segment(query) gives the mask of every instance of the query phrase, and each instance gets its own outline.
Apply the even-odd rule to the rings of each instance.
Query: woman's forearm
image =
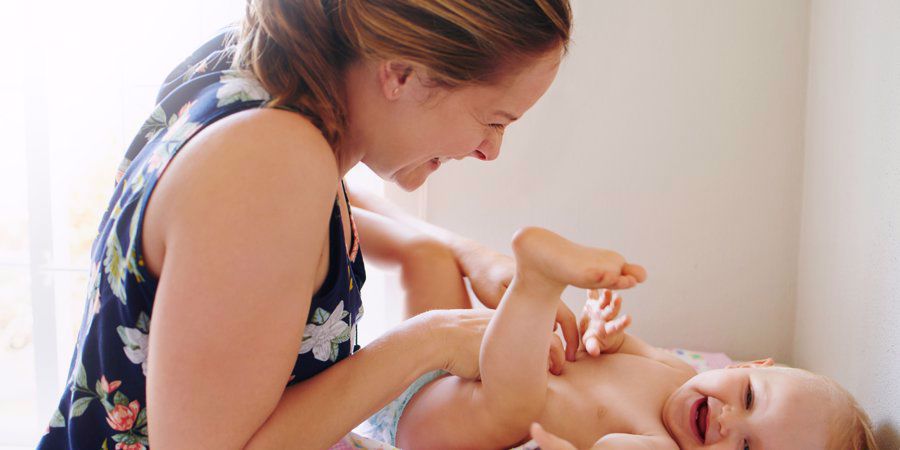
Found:
[[[417,272],[429,267],[441,268],[440,276],[447,277],[453,283],[454,293],[448,301],[432,301],[427,304],[420,304],[423,297],[413,298],[411,311],[420,311],[435,305],[465,305],[469,303],[465,291],[457,288],[462,285],[453,276],[468,277],[474,294],[482,304],[491,309],[496,307],[515,271],[512,259],[487,248],[477,242],[413,217],[379,196],[350,188],[350,198],[356,207],[360,234],[363,241],[376,244],[366,246],[366,254],[386,262],[401,263],[406,274],[413,278],[417,278]]]
[[[427,372],[441,367],[442,363],[436,356],[439,352],[429,344],[434,341],[427,337],[427,324],[421,323],[426,317],[419,316],[409,320],[349,357],[314,377],[288,388],[272,413],[245,447],[251,449],[287,448],[308,449],[324,449],[335,443],[356,426],[397,396],[417,378]]]
[[[404,305],[404,317],[410,317],[420,313],[434,309],[460,309],[471,308],[471,303],[463,279],[463,274],[454,255],[445,245],[392,219],[368,210],[356,209],[354,215],[363,244],[366,259],[384,267],[400,267],[402,285],[405,292]]]
[[[466,258],[480,247],[477,243],[445,229],[410,215],[384,198],[361,189],[355,189],[348,185],[349,196],[354,207],[360,208],[394,220],[443,244],[454,253],[456,259],[462,263],[465,262]]]

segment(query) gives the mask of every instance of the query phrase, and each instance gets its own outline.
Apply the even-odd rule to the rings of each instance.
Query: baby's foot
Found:
[[[517,276],[528,282],[546,283],[550,288],[571,285],[587,289],[607,288],[612,289],[627,289],[646,279],[646,273],[641,266],[627,263],[623,257],[616,252],[588,247],[576,244],[548,230],[534,227],[529,227],[518,231],[513,239],[513,247],[517,264]]]

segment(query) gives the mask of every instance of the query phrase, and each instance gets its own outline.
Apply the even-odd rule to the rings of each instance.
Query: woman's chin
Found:
[[[392,181],[402,189],[408,192],[412,192],[422,186],[428,178],[428,176],[439,168],[440,164],[435,165],[429,161],[429,162],[409,170],[400,170],[392,177]]]
[[[396,177],[394,180],[395,184],[405,191],[410,192],[414,191],[421,187],[427,179],[427,175],[415,177],[409,176]]]

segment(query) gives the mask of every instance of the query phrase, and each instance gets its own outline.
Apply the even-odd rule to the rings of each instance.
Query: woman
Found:
[[[527,111],[550,86],[568,42],[571,16],[567,0],[250,0],[243,25],[231,44],[220,51],[202,48],[190,70],[167,79],[158,107],[136,138],[94,245],[91,289],[65,394],[39,447],[142,449],[152,444],[160,448],[322,448],[330,445],[402,391],[421,374],[439,368],[469,379],[478,375],[478,350],[489,313],[460,310],[434,311],[413,317],[361,350],[355,344],[356,325],[363,313],[359,290],[365,278],[356,224],[374,258],[421,269],[423,257],[435,268],[425,276],[456,277],[455,292],[430,292],[425,277],[405,271],[411,312],[468,305],[460,278],[467,275],[483,303],[494,307],[512,275],[511,261],[470,241],[391,212],[387,205],[359,196],[361,210],[350,211],[341,177],[359,162],[406,189],[415,189],[448,158],[474,157],[491,161],[498,156],[504,128]],[[562,306],[558,317],[573,356],[578,338],[572,313]],[[631,287],[635,279],[625,274],[610,287]]]

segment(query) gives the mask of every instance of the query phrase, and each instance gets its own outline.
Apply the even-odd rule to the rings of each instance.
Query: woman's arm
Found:
[[[236,114],[212,125],[189,142],[163,176],[148,207],[143,234],[146,264],[160,278],[152,315],[147,383],[148,423],[155,448],[325,448],[405,388],[417,375],[442,366],[470,376],[477,374],[477,347],[487,318],[469,320],[463,327],[452,315],[426,315],[409,322],[362,351],[314,377],[285,390],[301,342],[312,294],[328,270],[321,257],[326,249],[329,216],[337,192],[338,174],[333,155],[317,130],[296,114],[275,110],[255,110]],[[455,344],[447,348],[435,346],[439,339]],[[442,358],[455,352],[461,355],[459,361]]]
[[[401,267],[401,282],[405,292],[405,306],[404,317],[410,317],[426,311],[437,309],[462,309],[471,308],[471,302],[463,280],[463,275],[452,252],[444,245],[433,238],[404,224],[393,219],[364,209],[354,208],[353,216],[358,228],[364,252],[366,258],[389,267]]]
[[[433,250],[442,247],[442,253],[451,255],[463,276],[469,277],[474,291],[479,300],[487,307],[493,309],[497,307],[504,292],[512,278],[514,270],[514,262],[510,257],[493,251],[474,241],[432,224],[408,214],[384,198],[361,189],[356,189],[351,185],[348,190],[351,202],[354,206],[391,220],[394,224],[401,224],[408,233],[414,233],[422,240],[426,239],[431,242]]]
[[[349,194],[356,211],[362,209],[367,211],[359,222],[360,234],[364,237],[372,230],[378,234],[377,246],[373,249],[369,239],[365,240],[366,256],[374,254],[376,258],[388,258],[394,261],[403,260],[403,280],[407,293],[407,313],[413,313],[449,305],[448,307],[467,307],[471,304],[461,282],[457,278],[468,277],[474,293],[480,302],[491,309],[497,308],[514,274],[515,264],[512,258],[489,249],[473,241],[409,215],[385,199],[366,191],[349,186]],[[579,336],[575,316],[563,301],[558,300],[555,322],[561,326],[565,343],[565,358],[573,362],[579,345]]]

